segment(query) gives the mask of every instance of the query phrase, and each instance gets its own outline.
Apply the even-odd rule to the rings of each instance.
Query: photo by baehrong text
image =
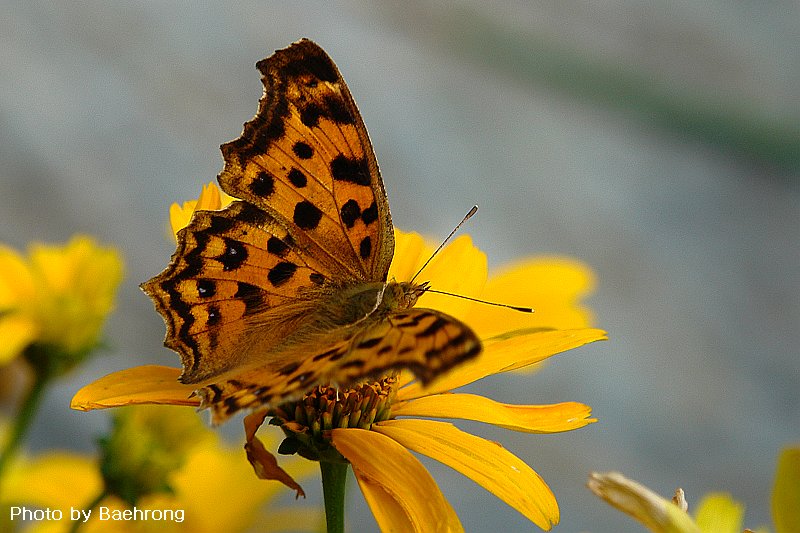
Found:
[[[71,507],[68,514],[59,509],[43,508],[32,509],[22,506],[11,506],[10,511],[10,520],[33,521],[57,521],[66,520],[86,522],[94,515],[101,521],[171,521],[179,523],[184,522],[185,514],[184,509],[140,509],[136,507],[129,509],[118,509],[101,506],[96,509],[83,509]]]

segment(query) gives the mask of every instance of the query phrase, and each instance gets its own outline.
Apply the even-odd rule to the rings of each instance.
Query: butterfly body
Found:
[[[225,165],[218,181],[225,192],[239,200],[219,211],[196,211],[189,225],[178,233],[178,247],[167,269],[142,285],[168,324],[165,345],[181,354],[183,383],[197,384],[205,406],[211,407],[216,422],[241,409],[272,405],[297,397],[316,384],[333,383],[345,385],[408,367],[424,382],[479,353],[482,345],[473,332],[459,320],[434,310],[413,307],[429,284],[386,280],[394,249],[394,232],[385,191],[367,133],[348,88],[331,59],[314,42],[302,40],[258,63],[265,89],[256,117],[246,123],[241,137],[222,146]]]

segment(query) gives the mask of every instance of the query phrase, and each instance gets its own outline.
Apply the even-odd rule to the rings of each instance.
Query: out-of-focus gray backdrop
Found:
[[[599,287],[589,303],[612,340],[561,355],[537,375],[491,380],[475,388],[503,401],[537,403],[577,400],[591,405],[600,422],[577,432],[542,437],[471,426],[521,456],[547,480],[559,499],[563,520],[557,531],[607,532],[639,528],[589,494],[583,485],[590,470],[620,470],[666,495],[681,485],[692,503],[707,490],[728,490],[747,505],[747,526],[769,523],[769,494],[779,448],[800,440],[800,300],[798,172],[800,168],[800,9],[794,0],[555,2],[412,1],[399,3],[244,2],[211,6],[187,2],[25,2],[2,2],[0,27],[0,241],[23,249],[29,241],[63,242],[76,232],[87,232],[123,250],[127,271],[118,306],[106,330],[112,349],[53,388],[27,442],[33,452],[57,447],[92,451],[94,437],[107,426],[107,413],[71,413],[67,402],[78,387],[103,373],[145,362],[177,364],[177,357],[162,347],[163,323],[137,285],[163,268],[173,250],[165,231],[169,203],[190,198],[222,168],[218,145],[236,137],[255,112],[261,88],[254,62],[304,36],[316,40],[331,54],[345,76],[371,134],[398,227],[442,237],[474,202],[482,207],[467,229],[494,265],[531,254],[567,254],[586,261],[598,273]],[[443,466],[427,462],[469,531],[524,531],[532,525],[487,492]],[[354,532],[375,527],[357,489],[352,495],[349,516]],[[238,423],[226,431],[240,438]]]

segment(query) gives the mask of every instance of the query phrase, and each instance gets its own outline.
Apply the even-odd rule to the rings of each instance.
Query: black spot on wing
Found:
[[[206,323],[208,327],[213,327],[220,323],[222,317],[218,306],[213,304],[208,306],[207,311],[207,319]]]
[[[359,247],[359,251],[361,258],[365,260],[369,258],[371,254],[371,240],[370,236],[365,236],[361,241]]]
[[[334,347],[324,352],[314,355],[312,359],[313,362],[317,362],[328,359],[329,360],[335,360],[339,358],[345,352],[339,347]]]
[[[277,287],[285,283],[291,279],[297,269],[297,265],[293,264],[294,263],[284,261],[277,264],[270,271],[267,277],[270,283],[275,287]]]
[[[282,367],[277,371],[282,375],[287,376],[295,372],[300,365],[300,362],[291,362]]]
[[[254,285],[243,282],[237,282],[237,292],[235,293],[235,297],[243,301],[246,307],[246,312],[252,312],[262,307],[264,300],[262,290]]]
[[[293,167],[288,174],[288,179],[294,186],[298,188],[304,188],[307,184],[307,178],[303,172]]]
[[[446,325],[448,321],[441,317],[437,317],[429,326],[422,331],[416,334],[421,337],[426,337],[434,335]]]
[[[271,236],[268,240],[267,245],[267,250],[270,254],[282,257],[286,255],[290,248],[284,241],[275,236]]]
[[[298,375],[289,380],[288,384],[303,383],[314,376],[314,371],[309,371]]]
[[[197,282],[197,289],[198,297],[203,298],[209,298],[214,296],[216,292],[216,285],[213,280],[203,279],[199,279]]]
[[[361,215],[361,210],[358,203],[354,199],[350,199],[341,207],[340,213],[342,221],[347,228],[352,228]]]
[[[356,359],[352,359],[341,364],[340,369],[362,369],[365,365],[365,361]]]
[[[348,182],[364,186],[370,186],[370,175],[366,160],[363,158],[349,158],[342,154],[338,154],[331,162],[330,166],[331,170],[331,174],[334,180]]]
[[[286,75],[292,77],[306,77],[311,76],[309,83],[316,78],[321,81],[329,82],[333,82],[337,80],[336,71],[330,59],[320,54],[313,55],[309,54],[305,54],[301,59],[288,62],[283,66],[282,72]],[[258,63],[269,61],[269,58]]]
[[[241,222],[245,222],[249,224],[256,225],[262,224],[270,218],[265,212],[248,203],[239,203],[236,211],[235,212],[235,219]]]
[[[235,241],[229,239],[225,239],[225,250],[216,258],[223,266],[223,270],[227,271],[236,270],[247,260],[248,254],[246,247],[243,243]]]
[[[355,123],[355,119],[345,105],[343,105],[343,100],[339,98],[331,96],[327,96],[324,100],[327,111],[327,115],[330,119],[339,124],[351,124]]]
[[[301,122],[305,125],[310,128],[316,127],[319,123],[319,119],[324,113],[321,107],[314,103],[310,103],[303,108],[300,113]]]
[[[293,221],[302,229],[308,230],[315,229],[318,225],[322,216],[322,211],[307,200],[303,200],[296,204],[293,216]]]
[[[310,159],[313,155],[313,150],[310,145],[302,141],[297,141],[293,146],[293,151],[296,156],[301,159]]]
[[[250,190],[257,196],[265,199],[270,197],[273,193],[275,189],[274,179],[272,175],[265,171],[262,171],[257,173],[253,180],[249,185]]]
[[[374,222],[378,217],[378,213],[377,206],[375,201],[373,201],[370,206],[361,213],[361,218],[365,225],[368,225]]]
[[[211,215],[209,219],[209,228],[205,231],[209,233],[220,234],[228,231],[234,226],[235,222],[233,219],[222,216],[215,216]]]
[[[380,348],[377,352],[378,355],[383,355],[393,350],[393,347],[389,345],[385,345]]]
[[[382,339],[378,337],[378,338],[367,339],[367,340],[360,342],[357,346],[358,349],[368,349],[373,347],[380,343]]]
[[[318,127],[320,118],[324,117],[338,124],[353,124],[355,121],[354,117],[340,97],[333,95],[326,95],[321,102],[308,102],[301,106],[300,111],[300,116],[301,122],[309,128]]]

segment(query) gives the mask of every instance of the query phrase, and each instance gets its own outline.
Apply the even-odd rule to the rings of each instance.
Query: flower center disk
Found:
[[[300,400],[283,404],[272,410],[270,424],[280,426],[287,437],[280,446],[278,452],[287,455],[296,453],[308,459],[339,462],[345,461],[330,444],[330,431],[339,428],[357,428],[369,430],[373,424],[391,418],[391,406],[395,399],[398,381],[396,377],[386,377],[377,381],[363,383],[347,389],[341,389],[329,386],[319,386],[304,395]]]

